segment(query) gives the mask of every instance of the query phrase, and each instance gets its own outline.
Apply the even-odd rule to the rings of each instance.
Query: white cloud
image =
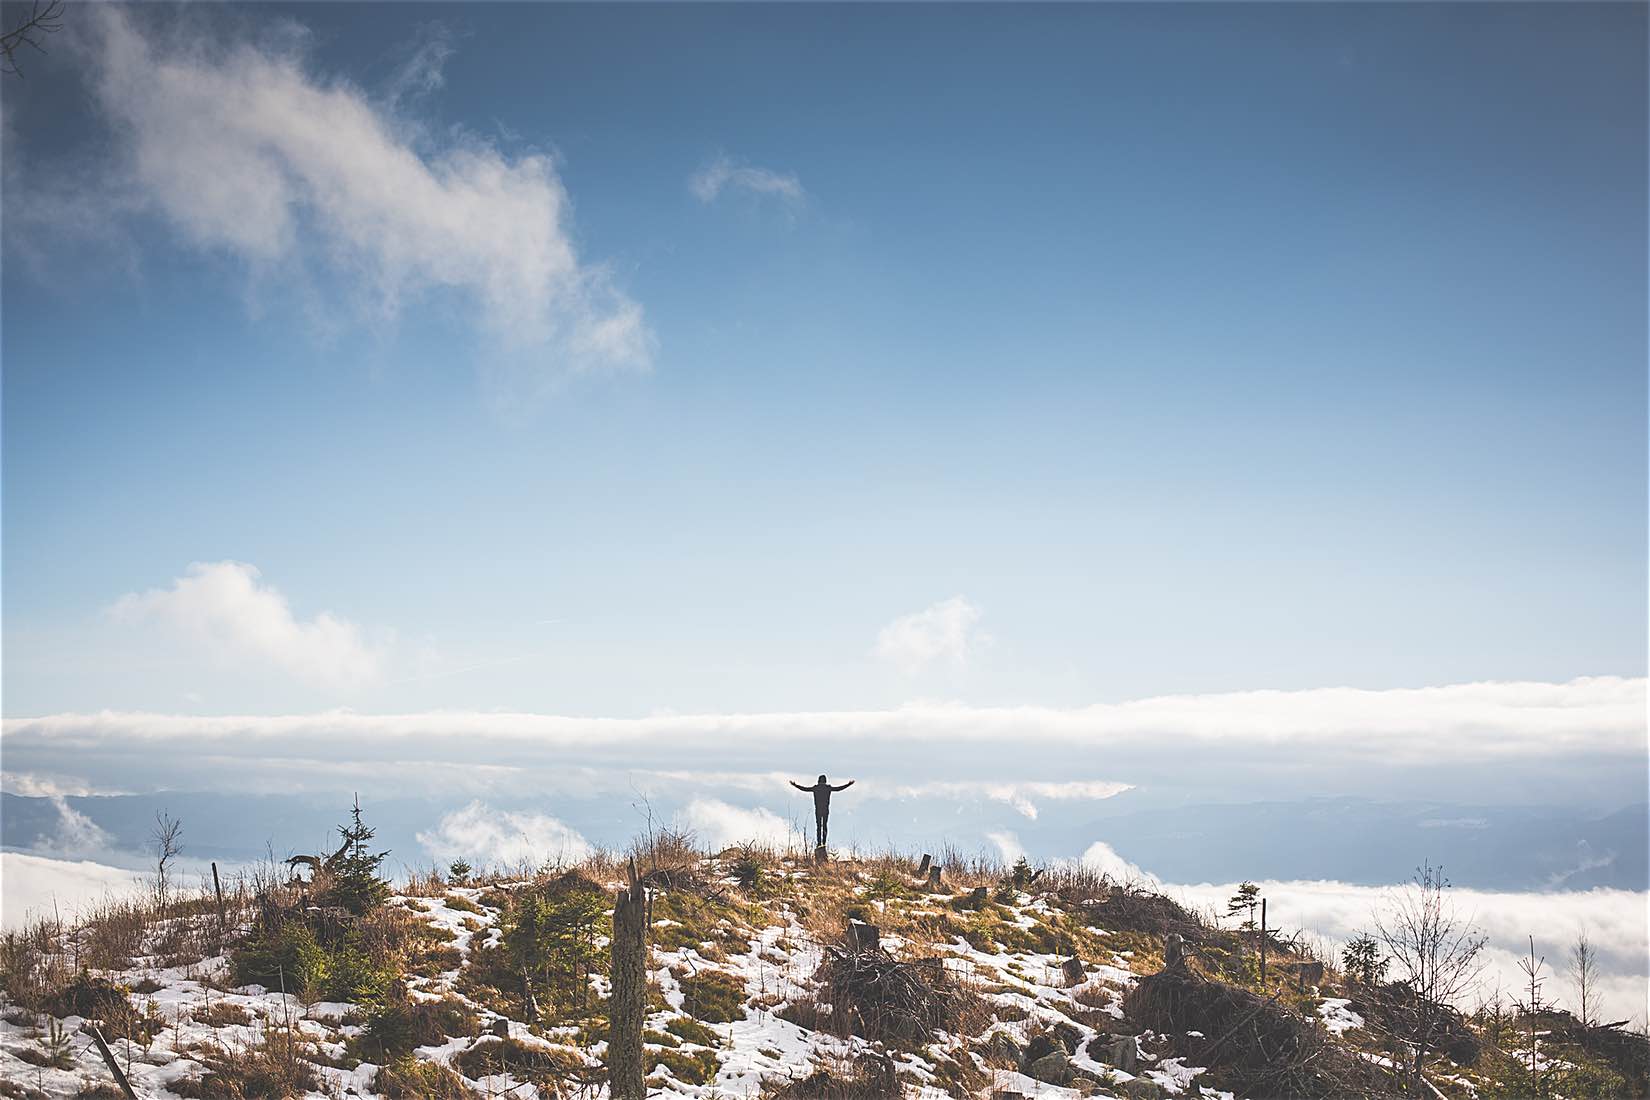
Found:
[[[892,789],[872,788],[865,792],[866,797],[900,798],[927,797],[960,799],[983,798],[1006,803],[1027,818],[1035,820],[1040,812],[1032,797],[1054,800],[1103,800],[1134,788],[1131,784],[1107,781],[1023,782],[961,781],[933,781],[920,784],[898,786]]]
[[[433,832],[418,832],[417,839],[434,858],[443,861],[464,858],[482,865],[493,864],[505,866],[573,863],[585,858],[593,850],[585,838],[563,822],[541,814],[494,810],[477,799],[459,810],[446,814]]]
[[[17,930],[31,920],[57,915],[67,921],[106,897],[129,894],[136,889],[137,877],[133,872],[88,861],[69,861],[13,852],[0,852],[0,927]]]
[[[296,619],[282,593],[261,581],[258,568],[244,563],[228,561],[213,563],[191,563],[185,576],[175,579],[171,588],[124,595],[111,609],[116,618],[127,621],[160,623],[225,654],[269,664],[306,680],[341,689],[378,680],[387,658],[382,648],[367,643],[358,625],[323,611],[308,621]]]
[[[342,709],[291,715],[216,715],[115,712],[4,718],[0,725],[9,770],[77,774],[90,784],[128,788],[179,784],[181,774],[225,788],[245,782],[249,767],[272,768],[286,761],[285,776],[307,768],[318,783],[348,766],[371,772],[413,760],[433,776],[449,763],[455,775],[477,763],[517,769],[515,783],[543,774],[549,782],[582,764],[606,773],[634,771],[662,783],[695,776],[753,791],[777,789],[800,759],[844,760],[840,770],[888,771],[896,761],[922,760],[912,792],[946,793],[928,783],[968,782],[970,798],[1000,792],[1023,813],[1040,798],[1104,793],[1105,788],[1072,788],[1055,777],[1102,764],[1112,782],[1225,796],[1239,788],[1256,798],[1297,796],[1302,787],[1372,797],[1460,799],[1462,775],[1469,775],[1475,802],[1526,799],[1533,788],[1550,798],[1621,804],[1642,798],[1646,680],[1600,676],[1558,684],[1517,682],[1390,690],[1332,689],[1181,696],[1073,708],[983,707],[927,702],[885,710],[653,715],[633,718],[580,717],[505,711],[366,714]],[[1038,770],[1053,784],[1045,789],[997,776]],[[742,773],[700,772],[707,759],[741,762]],[[857,786],[853,793],[900,795],[898,782]]]
[[[48,796],[58,815],[58,821],[55,833],[37,838],[35,846],[43,853],[62,856],[85,856],[99,853],[110,848],[111,839],[107,833],[87,816],[68,805],[65,795],[56,794]]]
[[[1011,865],[1026,856],[1026,851],[1015,833],[1008,831],[995,832],[986,832],[986,838],[996,847],[1003,862]]]
[[[907,674],[920,672],[937,663],[945,663],[957,667],[963,666],[985,640],[977,627],[981,610],[960,595],[931,605],[924,610],[899,617],[882,628],[871,653],[877,659]]]
[[[605,269],[581,262],[573,241],[570,202],[551,158],[535,153],[512,156],[477,138],[429,133],[415,120],[398,116],[398,104],[441,86],[441,63],[452,48],[441,34],[432,36],[395,75],[388,101],[377,101],[347,81],[310,71],[302,32],[256,42],[206,30],[207,16],[165,22],[110,6],[88,11],[91,80],[97,103],[110,124],[122,158],[107,213],[120,216],[135,206],[160,213],[195,247],[243,260],[260,283],[324,268],[361,294],[356,304],[370,320],[393,321],[413,297],[429,292],[456,292],[474,307],[485,330],[550,380],[582,369],[647,367],[654,343],[639,306],[614,287]]]
[[[1087,848],[1079,861],[1084,866],[1110,876],[1115,881],[1125,883],[1140,883],[1157,884],[1156,878],[1136,865],[1126,860],[1105,842],[1096,841]]]
[[[82,779],[72,776],[19,771],[9,769],[0,771],[0,791],[24,797],[41,797],[103,795],[126,793],[120,790],[109,788],[94,788]]]
[[[792,173],[782,173],[734,161],[725,155],[721,155],[708,162],[689,178],[688,188],[702,203],[713,203],[727,188],[736,188],[758,196],[774,197],[791,206],[801,205],[807,198],[798,177]]]
[[[720,849],[739,842],[751,841],[779,848],[796,847],[799,843],[800,835],[793,825],[766,808],[745,809],[714,799],[695,799],[678,814],[678,824],[693,831],[700,840],[712,849]]]

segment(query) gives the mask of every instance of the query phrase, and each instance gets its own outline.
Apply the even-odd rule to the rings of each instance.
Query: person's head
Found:
[[[819,774],[817,782],[820,784],[825,784],[828,782],[826,774]]]

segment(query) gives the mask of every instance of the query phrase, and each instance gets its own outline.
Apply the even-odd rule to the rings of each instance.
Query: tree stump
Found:
[[[917,869],[916,874],[920,877],[928,875],[932,859],[930,854],[924,853]]]
[[[1164,949],[1165,969],[1170,970],[1178,970],[1184,968],[1184,952],[1183,937],[1178,933],[1170,933],[1165,939]]]
[[[823,864],[827,862],[829,858],[827,849],[825,845],[819,845],[815,847],[813,859],[816,864]]]
[[[646,888],[638,881],[633,859],[629,867],[630,885],[616,894],[611,951],[611,973],[610,1030],[607,1060],[612,1100],[645,1100],[642,1034],[647,986],[646,971]]]
[[[941,887],[941,865],[935,864],[928,867],[927,889],[938,891]]]
[[[1069,987],[1081,984],[1086,976],[1082,961],[1075,956],[1064,961],[1062,965],[1062,973],[1065,983]]]
[[[1297,982],[1299,990],[1304,991],[1308,985],[1319,985],[1323,982],[1325,968],[1323,962],[1304,962],[1297,965]]]
[[[864,953],[878,950],[880,946],[880,930],[875,926],[859,920],[850,920],[847,937],[849,949],[856,953]]]

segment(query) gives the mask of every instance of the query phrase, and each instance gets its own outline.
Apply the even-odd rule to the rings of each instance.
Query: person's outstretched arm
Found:
[[[804,786],[794,781],[789,781],[790,785],[803,792],[809,792],[813,789],[810,787]]]
[[[843,784],[830,787],[834,791],[839,792],[853,785],[855,781],[851,780]]]

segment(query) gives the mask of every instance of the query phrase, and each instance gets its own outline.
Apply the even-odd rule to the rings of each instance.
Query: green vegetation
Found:
[[[730,1023],[744,1018],[745,982],[738,974],[709,968],[677,978],[685,996],[684,1012],[702,1022],[715,1023]]]
[[[651,1049],[646,1052],[646,1071],[649,1076],[662,1067],[683,1084],[704,1085],[713,1080],[720,1067],[719,1059],[711,1050],[692,1052],[668,1049]]]
[[[678,1016],[669,1021],[666,1026],[666,1031],[686,1042],[708,1047],[717,1047],[721,1045],[721,1038],[710,1028],[690,1017]]]
[[[441,1045],[455,1037],[475,1037],[479,1031],[479,1017],[465,1002],[455,997],[447,997],[438,1001],[428,1002],[405,999],[374,1006],[363,1020],[363,1033],[353,1044],[363,1059],[383,1063],[387,1058],[410,1054],[416,1047]]]
[[[592,1000],[590,976],[605,966],[605,949],[598,949],[596,939],[610,909],[606,893],[583,876],[567,875],[514,896],[505,915],[503,944],[517,972],[526,976],[542,1017],[566,1020],[589,1011]]]

